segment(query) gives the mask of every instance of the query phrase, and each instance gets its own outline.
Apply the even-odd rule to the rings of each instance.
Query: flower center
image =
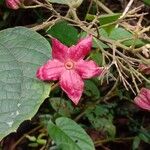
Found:
[[[68,60],[65,64],[65,68],[68,70],[72,69],[74,67],[74,63],[73,62],[69,60],[69,62]]]

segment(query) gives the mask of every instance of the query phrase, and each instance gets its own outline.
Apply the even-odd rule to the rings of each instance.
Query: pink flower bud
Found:
[[[134,101],[136,105],[143,109],[145,109],[150,111],[150,89],[144,88],[142,88],[139,93],[135,98]]]
[[[139,66],[139,70],[147,75],[150,75],[150,65],[140,64]]]
[[[20,6],[23,0],[5,0],[6,4],[7,7],[11,9],[15,9],[15,10],[20,8]]]

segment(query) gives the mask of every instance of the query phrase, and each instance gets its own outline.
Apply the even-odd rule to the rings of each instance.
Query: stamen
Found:
[[[72,69],[74,67],[74,63],[73,62],[69,60],[69,62],[68,60],[65,64],[65,68],[68,70]]]

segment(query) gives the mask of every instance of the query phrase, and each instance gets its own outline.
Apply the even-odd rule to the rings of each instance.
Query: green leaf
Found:
[[[119,18],[121,14],[119,13],[112,13],[114,14],[109,14],[101,15],[99,19],[100,23],[100,25],[105,25],[109,23],[111,23],[115,21]]]
[[[134,40],[133,38],[134,38],[133,34],[123,28],[116,28],[114,29],[113,29],[109,36],[109,38],[113,39],[114,40],[124,40],[122,43],[127,46],[129,46],[136,45],[134,46],[139,47],[144,45],[146,44],[139,39]],[[133,39],[130,39],[131,38]]]
[[[93,46],[94,48],[98,48],[97,47],[101,49],[101,48],[106,49],[110,47],[99,40],[95,38],[92,39],[94,39]]]
[[[110,33],[115,27],[117,23],[117,21],[116,23],[117,19],[121,16],[121,13],[112,13],[114,14],[110,14],[100,15],[98,18],[100,24],[100,28],[104,29],[109,35]],[[87,14],[86,17],[87,20],[91,21],[95,19],[95,17],[98,17],[95,15]]]
[[[143,131],[139,134],[139,138],[145,142],[145,143],[149,143],[150,145],[150,133],[145,131]]]
[[[92,47],[95,48],[99,47],[99,46],[103,48],[109,48],[109,46],[100,41],[93,37],[93,43]],[[87,35],[87,33],[85,32],[81,32],[80,34],[80,38],[85,38]],[[102,28],[103,31],[100,30],[100,35],[102,35],[107,36],[107,32],[103,29]],[[102,33],[101,34],[101,32],[102,32]]]
[[[150,6],[150,0],[144,0],[144,3]]]
[[[97,16],[90,14],[87,13],[85,19],[89,21],[91,21],[95,19],[96,16],[97,18]]]
[[[50,121],[48,125],[48,132],[51,138],[56,142],[57,146],[61,148],[61,150],[67,150],[65,149],[72,150],[95,150],[94,145],[92,141],[85,131],[80,127],[77,123],[70,119],[69,118],[61,117],[56,120],[56,125],[52,122]]]
[[[150,82],[149,83],[147,81],[145,87],[150,89]],[[148,78],[146,78],[150,81],[150,78],[150,77]]]
[[[117,21],[117,19],[122,15],[119,13],[113,13],[115,14],[111,14],[101,15],[99,19],[100,24],[103,29],[106,30],[106,31],[109,35],[113,29],[114,29],[116,25],[115,21]]]
[[[119,27],[120,28],[114,28],[109,35],[108,35],[106,31],[102,28],[99,29],[99,34],[104,37],[108,39],[111,39],[115,41],[119,41],[123,44],[127,46],[130,46],[135,45],[137,47],[144,46],[145,44],[142,40],[138,39],[134,40],[134,35],[130,32],[123,28]],[[97,39],[96,44],[101,46],[101,44],[97,42],[99,42]],[[109,47],[104,47],[107,48]]]
[[[69,23],[65,21],[62,21],[57,23],[48,30],[47,33],[61,41],[62,43],[69,46],[74,45],[77,43],[78,38],[78,34],[77,29],[70,25],[69,24]]]
[[[104,65],[102,64],[103,60],[102,55],[100,52],[95,50],[96,51],[93,51],[90,55],[90,56],[92,59],[93,60],[100,66]]]
[[[59,114],[63,116],[71,117],[70,116],[73,111],[73,108],[70,102],[60,97],[53,97],[55,98],[50,98],[49,100],[53,109]]]
[[[133,141],[132,148],[132,150],[138,150],[141,139],[137,136],[136,136]]]
[[[101,130],[107,133],[109,137],[110,135],[111,139],[113,137],[115,137],[116,132],[116,128],[113,124],[113,115],[109,112],[108,108],[105,107],[105,105],[99,105],[97,106],[93,109],[86,110],[86,116],[90,122],[93,127],[97,130]]]
[[[93,81],[89,80],[86,80],[85,83],[85,88],[84,92],[86,95],[95,99],[98,99],[100,97],[100,93],[96,85]]]
[[[4,0],[0,0],[0,4],[3,4],[4,2]]]
[[[50,56],[50,52],[51,48],[48,42],[41,36],[37,33],[33,31],[23,27],[15,27],[17,28],[12,28],[4,30],[0,32],[0,90],[0,140],[8,134],[15,131],[21,123],[25,120],[31,119],[35,114],[38,110],[40,106],[49,94],[50,90],[50,85],[40,81],[36,78],[36,74],[37,68],[48,60]]]

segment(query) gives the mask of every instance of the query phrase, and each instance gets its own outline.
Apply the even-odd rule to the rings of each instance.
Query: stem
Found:
[[[101,146],[101,145],[112,141],[113,142],[121,142],[131,140],[132,140],[136,137],[127,137],[125,138],[116,138],[112,139],[100,140],[94,142],[94,144],[96,147]]]
[[[110,99],[111,96],[113,92],[117,86],[119,82],[119,76],[116,81],[110,91],[106,94],[102,100],[103,102],[105,102]],[[96,103],[97,105],[101,100],[100,98]]]
[[[53,25],[57,22],[61,20],[62,19],[58,18],[57,19],[50,21],[46,21],[39,25],[37,25],[31,28],[32,30],[37,31],[47,28]]]
[[[57,84],[53,84],[51,88],[51,92],[52,91],[57,87],[58,87],[59,83],[55,83]]]
[[[28,6],[22,5],[22,8],[26,9],[30,9],[42,7],[45,5],[40,5]]]
[[[94,2],[106,12],[109,14],[113,14],[113,12],[101,2],[97,0],[93,0]]]
[[[17,145],[27,136],[25,135],[28,135],[38,130],[43,126],[41,125],[38,126],[27,133],[22,136],[22,137],[18,139],[19,140],[15,142],[12,146],[10,150],[15,150]]]

